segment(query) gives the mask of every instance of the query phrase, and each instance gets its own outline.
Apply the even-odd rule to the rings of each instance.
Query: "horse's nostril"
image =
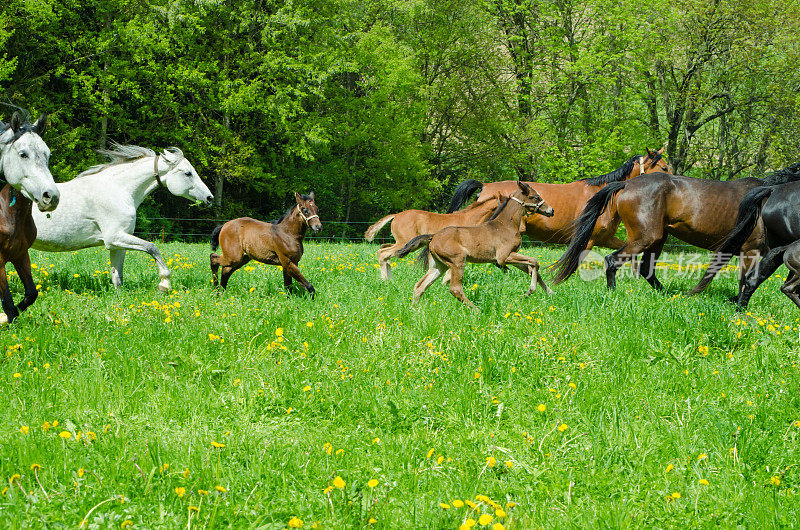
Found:
[[[50,199],[51,197],[50,193],[46,191],[43,194],[43,198],[46,199]]]
[[[208,203],[209,203],[213,202],[214,198],[213,195],[208,195],[206,199]]]

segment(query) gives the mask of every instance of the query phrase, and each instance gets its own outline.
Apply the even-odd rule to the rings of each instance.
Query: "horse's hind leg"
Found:
[[[118,249],[125,250],[136,250],[146,252],[154,259],[159,270],[160,280],[158,285],[158,289],[163,292],[168,292],[171,288],[171,283],[170,279],[171,273],[163,259],[158,249],[153,243],[124,232],[117,232],[109,237],[105,242],[106,247],[110,250]]]
[[[781,287],[781,291],[800,308],[800,242],[796,242],[789,246],[784,256],[784,262],[789,269],[790,273],[785,282]]]
[[[12,262],[24,286],[24,298],[17,306],[18,313],[21,313],[34,303],[38,296],[35,282],[32,277],[30,257],[27,250],[22,256]]]
[[[382,245],[378,252],[378,260],[381,279],[388,281],[392,279],[391,263],[391,259],[394,255],[396,251],[403,247],[393,244],[387,244]]]
[[[120,288],[123,283],[123,269],[126,252],[124,249],[110,249],[111,275],[112,283],[115,288]]]
[[[212,283],[213,287],[217,287],[219,282],[218,279],[218,274],[220,267],[220,262],[222,258],[219,254],[211,253],[210,256],[210,265],[212,276]]]
[[[775,272],[783,262],[783,256],[789,246],[783,246],[771,249],[759,263],[757,267],[749,273],[744,286],[738,298],[737,303],[741,308],[747,307],[750,299],[759,286]]]
[[[240,260],[232,263],[223,264],[221,267],[221,272],[220,285],[223,290],[227,288],[228,281],[231,275],[237,270],[250,261],[251,258],[248,256],[243,256]]]

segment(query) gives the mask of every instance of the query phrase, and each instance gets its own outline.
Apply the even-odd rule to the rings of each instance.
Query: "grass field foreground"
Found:
[[[31,253],[42,296],[18,321],[0,331],[0,523],[7,528],[77,526],[85,519],[88,528],[260,527],[379,528],[512,528],[581,526],[794,525],[798,516],[800,413],[798,405],[798,310],[777,290],[782,278],[770,279],[753,298],[749,313],[738,312],[727,300],[736,285],[732,274],[715,281],[707,293],[690,299],[680,294],[694,284],[673,270],[662,273],[667,292],[655,293],[642,279],[622,278],[616,292],[607,292],[602,282],[571,278],[549,297],[540,291],[523,300],[528,281],[520,272],[475,265],[467,267],[464,285],[481,312],[468,311],[440,285],[433,286],[417,306],[410,306],[411,289],[421,274],[411,260],[395,262],[392,283],[379,281],[373,244],[310,243],[300,267],[319,291],[315,302],[302,292],[285,296],[279,268],[251,264],[235,274],[226,294],[211,292],[207,244],[160,244],[173,272],[173,293],[158,294],[156,267],[141,253],[128,253],[123,291],[111,289],[105,249],[63,254]],[[526,248],[550,265],[562,249]],[[11,276],[17,298],[22,293],[19,279]]]

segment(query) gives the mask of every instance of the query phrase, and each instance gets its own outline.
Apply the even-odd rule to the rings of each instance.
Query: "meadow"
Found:
[[[549,297],[540,291],[521,299],[529,281],[519,271],[469,265],[464,285],[481,312],[467,310],[440,285],[433,286],[417,306],[410,306],[412,286],[421,274],[411,260],[395,262],[392,283],[379,281],[374,244],[308,243],[301,268],[319,292],[315,301],[299,290],[286,297],[279,268],[252,264],[233,275],[227,293],[211,291],[207,244],[160,244],[173,272],[173,293],[158,294],[156,267],[142,253],[127,253],[124,290],[111,289],[105,249],[59,254],[31,252],[41,293],[38,302],[0,335],[0,526],[14,528],[67,527],[106,528],[344,528],[466,528],[783,526],[797,523],[800,480],[800,420],[797,309],[778,290],[785,268],[757,292],[747,313],[738,311],[727,301],[736,286],[733,274],[717,279],[703,296],[683,297],[697,278],[673,267],[661,273],[667,292],[656,293],[641,279],[624,277],[615,292],[607,292],[603,282],[571,278]],[[523,248],[549,265],[560,255],[561,248]],[[12,275],[12,287],[19,298],[22,284]]]

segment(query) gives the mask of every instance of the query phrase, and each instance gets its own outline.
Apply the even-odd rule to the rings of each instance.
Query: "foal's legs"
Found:
[[[112,283],[116,289],[117,288],[121,287],[123,283],[123,268],[126,252],[124,249],[110,249],[110,256]]]
[[[451,262],[448,266],[451,275],[449,289],[452,295],[469,307],[473,309],[477,309],[471,301],[465,296],[463,289],[463,276],[465,264],[465,260],[461,260],[457,262]]]
[[[154,259],[159,270],[159,274],[161,279],[158,285],[158,289],[163,292],[168,292],[171,288],[170,277],[171,273],[164,261],[157,247],[152,243],[127,233],[121,231],[112,235],[105,240],[105,246],[110,250],[136,250],[146,252]]]
[[[784,256],[784,262],[789,269],[790,273],[785,282],[781,287],[781,291],[800,308],[800,242],[795,242],[788,247]]]
[[[297,266],[298,265],[287,257],[278,255],[284,274],[284,285],[286,285],[286,274],[293,278],[303,285],[311,295],[313,301],[315,297],[315,289],[311,283],[304,277]]]
[[[394,255],[396,251],[403,247],[396,244],[382,244],[378,252],[378,259],[381,279],[389,281],[392,277],[391,264],[391,259]]]
[[[505,262],[507,264],[513,265],[531,276],[531,281],[529,289],[525,296],[530,295],[536,288],[537,283],[543,287],[548,294],[553,294],[553,291],[547,286],[539,273],[540,266],[537,259],[513,251],[507,258]]]
[[[12,261],[13,264],[24,286],[24,298],[17,306],[18,313],[21,313],[34,303],[38,296],[35,282],[32,277],[31,264],[29,254],[26,250],[23,255]]]
[[[429,267],[427,272],[423,276],[415,285],[413,295],[413,303],[416,303],[424,293],[442,274],[447,268],[445,265],[434,258],[429,253]]]
[[[745,308],[748,304],[750,299],[758,287],[776,271],[783,262],[783,256],[789,246],[783,246],[771,249],[759,263],[757,268],[751,271],[747,278],[744,286],[738,298],[737,303],[740,307]]]
[[[221,274],[220,285],[223,290],[227,288],[228,281],[231,275],[237,270],[243,266],[251,260],[250,256],[242,256],[240,260],[234,262],[222,263],[221,266]]]
[[[9,288],[6,270],[4,260],[0,264],[0,300],[4,312],[7,318],[7,322],[11,322],[20,314],[14,304],[12,296]]]

